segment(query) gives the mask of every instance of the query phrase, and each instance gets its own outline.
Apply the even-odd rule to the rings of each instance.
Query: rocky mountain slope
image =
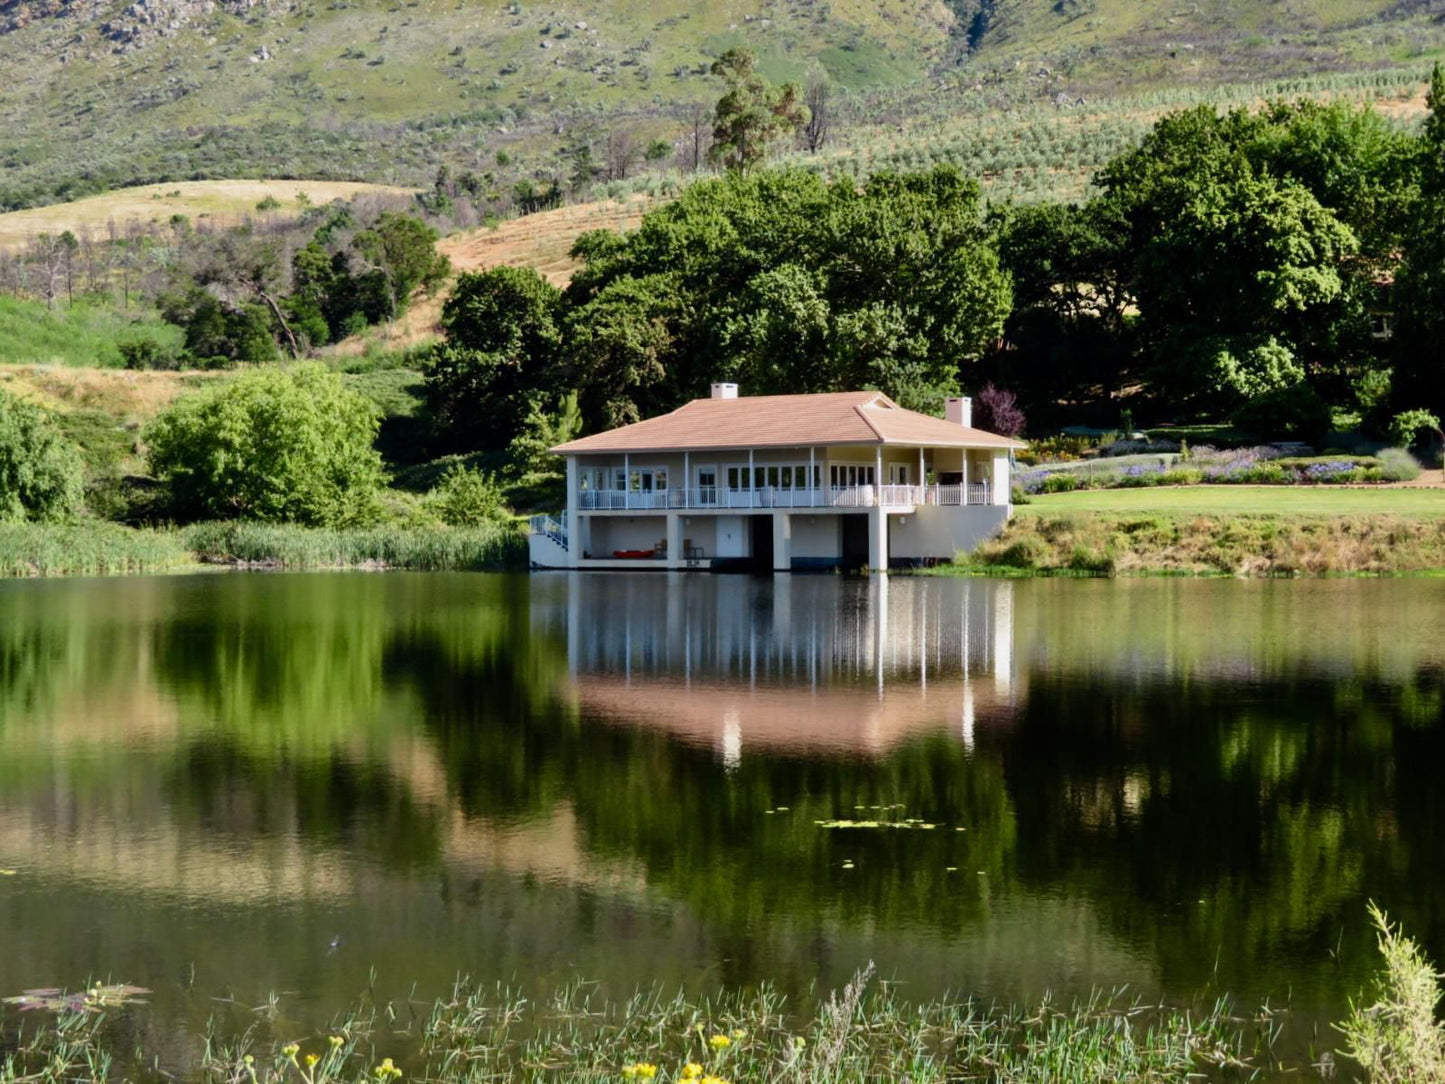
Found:
[[[623,125],[638,140],[679,139],[688,105],[715,99],[719,88],[707,72],[712,59],[731,45],[750,45],[774,79],[827,73],[852,123],[894,125],[900,109],[950,109],[950,95],[983,84],[1002,87],[1000,101],[1053,101],[1190,84],[1414,65],[1424,71],[1445,42],[1444,0],[539,0],[0,0],[0,208],[50,201],[116,184],[210,176],[328,176],[410,184],[427,182],[439,161],[511,175],[555,171],[558,156]],[[509,174],[496,163],[499,149],[513,163]]]

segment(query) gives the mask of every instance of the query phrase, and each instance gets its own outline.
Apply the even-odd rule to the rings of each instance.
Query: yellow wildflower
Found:
[[[403,1074],[401,1070],[395,1066],[392,1059],[390,1057],[383,1059],[382,1063],[375,1068],[374,1073],[380,1082],[384,1082],[395,1079],[400,1078]]]
[[[282,1055],[289,1060],[294,1060],[299,1052],[299,1045],[295,1043],[291,1043],[282,1048]]]
[[[702,1076],[703,1072],[703,1066],[695,1062],[689,1062],[684,1067],[682,1071],[682,1078],[685,1080],[696,1080]]]
[[[747,1030],[739,1028],[731,1031],[731,1038],[736,1041],[741,1041],[747,1037]]]
[[[338,1048],[342,1046],[344,1042],[343,1037],[339,1035],[330,1035],[328,1040],[332,1048]]]
[[[731,1045],[731,1040],[727,1035],[721,1034],[714,1034],[708,1041],[710,1046],[717,1050],[721,1050],[726,1048]]]
[[[624,1066],[622,1070],[623,1076],[628,1079],[652,1080],[656,1076],[658,1069],[656,1065],[651,1063],[639,1062]]]
[[[308,1053],[305,1058],[308,1069],[314,1068],[320,1059],[319,1055],[312,1053]]]
[[[713,1075],[703,1077],[699,1084],[729,1084],[729,1082],[723,1079]]]

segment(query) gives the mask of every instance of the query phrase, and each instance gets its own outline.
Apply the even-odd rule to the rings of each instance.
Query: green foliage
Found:
[[[84,367],[118,367],[124,364],[123,349],[126,343],[139,340],[152,340],[162,353],[178,353],[184,338],[178,329],[162,321],[153,309],[127,313],[93,299],[77,300],[75,304],[48,309],[43,302],[0,295],[0,360],[8,364],[39,364]]]
[[[27,521],[53,521],[74,515],[81,507],[83,463],[79,449],[65,438],[43,410],[0,389],[0,524]]]
[[[952,169],[876,176],[860,189],[849,181],[831,184],[802,171],[763,172],[694,184],[675,202],[648,214],[637,231],[623,239],[587,234],[574,251],[586,261],[566,295],[569,307],[563,356],[580,391],[583,415],[589,425],[611,425],[668,410],[701,393],[716,378],[736,379],[754,394],[878,387],[911,408],[935,409],[958,388],[958,363],[997,338],[1010,305],[1010,289],[982,221],[978,189]]]
[[[513,518],[509,509],[505,506],[502,488],[493,475],[459,465],[455,465],[448,469],[435,489],[428,495],[432,506],[443,522],[452,527],[475,527],[506,524]]]
[[[170,531],[136,530],[117,525],[93,522],[71,524],[0,524],[0,577],[141,574],[154,574],[191,566],[195,561],[175,533]]]
[[[379,276],[384,288],[387,318],[394,318],[406,309],[414,291],[434,292],[446,279],[451,271],[449,259],[435,249],[438,232],[419,218],[399,212],[387,211],[381,214],[373,225],[353,238],[352,249],[370,271]]]
[[[184,329],[186,354],[205,366],[214,367],[218,358],[223,363],[262,362],[278,360],[278,352],[270,315],[262,305],[251,303],[228,304],[198,285],[192,285],[181,293],[162,299],[162,311],[166,320]]]
[[[379,456],[372,446],[377,432],[377,413],[363,397],[344,388],[338,376],[316,365],[249,373],[219,389],[181,400],[159,417],[146,431],[152,472],[168,484],[176,514],[187,517],[237,518],[327,526],[363,523],[377,516],[377,494],[384,480]]]
[[[1440,431],[1440,418],[1428,410],[1414,409],[1399,413],[1392,418],[1387,432],[1393,444],[1401,448],[1415,447],[1423,432],[1427,441]]]
[[[1441,998],[1440,978],[1416,942],[1404,935],[1400,927],[1390,923],[1385,913],[1372,902],[1368,909],[1377,933],[1377,946],[1384,960],[1384,969],[1377,977],[1373,1004],[1366,1006],[1352,1003],[1350,1016],[1339,1028],[1347,1040],[1347,1054],[1357,1061],[1374,1084],[1408,1084],[1445,1079],[1445,1028],[1435,1020],[1435,1009]]]
[[[756,69],[756,57],[752,50],[735,48],[725,52],[711,65],[711,73],[725,80],[727,90],[715,107],[713,141],[709,154],[710,160],[732,170],[743,172],[759,164],[765,157],[771,145],[806,124],[810,116],[809,108],[801,101],[801,91],[796,83],[787,83],[775,89]]]
[[[519,566],[525,559],[525,538],[516,525],[493,522],[463,529],[396,525],[340,528],[316,528],[297,525],[244,522],[198,523],[183,530],[184,544],[202,560],[211,563],[258,565],[286,569],[321,569],[365,567],[433,571],[456,570],[475,571]]]
[[[466,450],[503,448],[517,434],[539,398],[551,390],[562,333],[562,294],[534,270],[499,267],[483,272],[463,274],[443,307],[442,324],[447,340],[435,350],[425,370],[425,395],[447,446]]]

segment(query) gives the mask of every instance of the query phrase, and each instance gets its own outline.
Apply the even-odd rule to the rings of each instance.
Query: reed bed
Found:
[[[139,529],[90,520],[74,524],[0,524],[0,578],[164,573],[204,565],[293,570],[350,568],[441,571],[452,570],[492,570],[526,566],[526,538],[520,526],[507,525],[459,528],[439,527],[383,527],[328,529],[236,522],[207,522],[183,528]]]
[[[137,574],[165,572],[193,565],[195,560],[175,531],[139,530],[108,523],[60,524],[27,524],[0,524],[0,577]]]
[[[238,522],[213,522],[193,525],[182,531],[186,547],[205,563],[295,570],[357,568],[425,570],[484,570],[514,567],[525,563],[525,537],[520,526],[434,527],[405,528],[392,526],[334,529]]]
[[[995,1009],[960,999],[912,1006],[872,983],[872,964],[808,1015],[797,1014],[772,990],[699,999],[646,992],[621,1002],[603,1000],[589,984],[574,984],[537,1003],[508,988],[481,990],[462,983],[407,1026],[393,1005],[369,1004],[333,1020],[329,1028],[298,1036],[270,1017],[235,1033],[213,1019],[193,1065],[166,1065],[144,1050],[126,1050],[116,1035],[136,1032],[101,1022],[107,1015],[143,1014],[141,1005],[81,1013],[61,1011],[22,1033],[8,1062],[0,1059],[0,1084],[61,1084],[66,1081],[190,1079],[223,1084],[385,1084],[402,1079],[430,1084],[646,1081],[703,1084],[882,1082],[992,1081],[1001,1084],[1047,1081],[1053,1084],[1179,1084],[1203,1074],[1276,1067],[1270,1048],[1277,1034],[1270,1025],[1234,1019],[1222,1001],[1197,1015],[1100,996],[1064,1010],[1046,1002],[1027,1011]]]

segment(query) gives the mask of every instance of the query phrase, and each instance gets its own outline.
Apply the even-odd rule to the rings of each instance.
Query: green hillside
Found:
[[[1103,96],[1290,76],[1408,67],[1418,74],[1445,43],[1445,27],[1432,19],[1433,0],[1004,0],[562,0],[484,4],[455,0],[0,0],[0,209],[53,201],[117,185],[223,176],[330,177],[405,184],[426,183],[440,163],[493,174],[495,184],[559,172],[559,154],[622,129],[636,141],[681,140],[686,107],[717,97],[710,60],[734,44],[754,48],[774,79],[825,71],[836,89],[835,143],[856,143],[899,128],[912,115],[1079,103]]]

